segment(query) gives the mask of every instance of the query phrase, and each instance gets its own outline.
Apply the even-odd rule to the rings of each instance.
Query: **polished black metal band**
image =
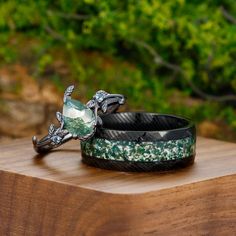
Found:
[[[183,117],[165,114],[152,113],[140,112],[123,112],[121,113],[114,113],[106,115],[101,116],[102,120],[102,126],[98,127],[94,137],[99,138],[111,140],[139,141],[162,141],[175,140],[184,138],[189,137],[196,137],[196,132],[195,125],[188,119]]]
[[[164,171],[184,167],[193,163],[195,155],[196,133],[194,124],[186,118],[171,115],[167,115],[152,113],[126,112],[124,113],[118,113],[102,116],[102,126],[98,128],[93,138],[89,140],[81,142],[82,158],[83,162],[90,165],[102,168],[123,171]]]

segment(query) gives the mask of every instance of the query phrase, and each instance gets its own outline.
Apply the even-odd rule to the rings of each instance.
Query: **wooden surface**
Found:
[[[93,168],[82,164],[80,160],[79,143],[75,141],[68,143],[61,148],[43,157],[36,155],[32,148],[31,139],[24,139],[0,145],[0,235],[147,235],[236,235],[236,144],[229,143],[201,138],[198,138],[196,162],[193,166],[175,172],[163,173],[131,173],[117,172]]]

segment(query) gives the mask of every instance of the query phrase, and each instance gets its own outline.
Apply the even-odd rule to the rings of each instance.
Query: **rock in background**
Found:
[[[50,123],[55,122],[55,112],[61,109],[62,99],[62,95],[57,90],[55,86],[49,81],[45,81],[40,83],[30,76],[26,68],[20,65],[16,65],[0,68],[0,138],[13,138],[30,136],[36,134],[42,134],[46,132]]]

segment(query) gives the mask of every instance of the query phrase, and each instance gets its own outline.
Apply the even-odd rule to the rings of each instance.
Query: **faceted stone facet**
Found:
[[[64,104],[63,108],[64,128],[68,130],[72,135],[76,135],[80,137],[93,133],[94,128],[95,124],[95,116],[92,110],[80,102],[76,100],[69,98],[67,98]]]

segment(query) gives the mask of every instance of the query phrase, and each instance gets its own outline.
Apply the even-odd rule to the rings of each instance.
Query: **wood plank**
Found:
[[[62,147],[50,153],[43,157],[39,157],[32,148],[31,139],[16,140],[15,142],[1,145],[0,164],[0,169],[21,174],[55,181],[101,191],[113,193],[140,193],[148,191],[157,190],[178,186],[195,182],[203,181],[222,176],[231,175],[236,173],[236,144],[213,140],[202,138],[198,138],[197,147],[197,152],[195,164],[185,169],[166,173],[129,173],[105,170],[87,166],[81,162],[80,146],[78,141],[73,141],[68,143]]]
[[[196,162],[193,166],[177,171],[165,173],[132,173],[118,172],[98,169],[84,165],[80,160],[79,142],[74,141],[67,144],[59,150],[39,158],[32,149],[30,139],[17,140],[12,143],[0,144],[0,235],[110,235],[219,235],[234,235],[236,231],[236,144],[202,138],[198,138]]]

